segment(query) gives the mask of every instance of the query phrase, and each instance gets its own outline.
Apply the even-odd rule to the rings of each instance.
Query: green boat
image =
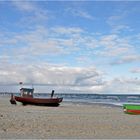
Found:
[[[140,104],[124,104],[123,107],[125,113],[129,114],[133,114],[137,115],[140,114]]]

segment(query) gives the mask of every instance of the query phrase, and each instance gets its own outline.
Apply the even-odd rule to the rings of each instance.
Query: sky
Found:
[[[38,92],[50,92],[53,88],[56,92],[67,93],[107,93],[111,94],[116,93],[123,93],[140,94],[140,7],[140,1],[21,1],[17,1],[13,0],[11,1],[0,1],[0,91],[17,91],[19,87],[19,82],[23,82],[23,86],[27,86],[34,85],[35,91]]]

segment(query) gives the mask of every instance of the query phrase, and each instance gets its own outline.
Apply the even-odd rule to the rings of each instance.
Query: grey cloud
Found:
[[[59,66],[50,66],[47,64],[25,65],[27,64],[3,64],[3,67],[0,67],[0,84],[3,85],[3,84],[7,85],[17,84],[21,81],[26,85],[33,84],[39,86],[39,85],[42,86],[61,88],[62,91],[67,89],[67,88],[75,90],[79,89],[84,86],[86,88],[83,88],[88,90],[87,86],[88,87],[96,85],[97,81],[101,79],[100,74],[100,72],[94,68],[82,68],[78,67],[76,68]],[[84,83],[83,81],[90,79],[91,77],[93,82],[92,83],[88,82],[86,82]],[[79,81],[75,83],[75,82],[78,78],[79,80]],[[95,78],[92,77],[97,77]]]
[[[140,83],[140,79],[131,77],[132,78],[124,77],[118,77],[114,78],[112,80],[108,81],[105,82],[104,89],[102,92],[109,93],[139,93],[140,91],[139,85]]]
[[[126,55],[128,56],[124,56],[119,59],[115,60],[109,64],[113,65],[118,65],[128,63],[136,62],[140,61],[140,56],[136,55]]]

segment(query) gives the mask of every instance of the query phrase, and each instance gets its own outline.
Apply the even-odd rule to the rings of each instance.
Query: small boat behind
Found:
[[[124,104],[123,107],[125,113],[130,114],[139,115],[140,113],[140,104]]]
[[[11,99],[10,100],[11,104],[16,104],[16,100],[18,102],[20,102],[24,105],[29,105],[27,104],[35,105],[50,106],[60,106],[58,105],[62,102],[63,98],[53,97],[54,93],[54,90],[52,90],[51,97],[49,98],[34,98],[33,96],[34,88],[31,89],[27,88],[21,88],[20,91],[21,96],[15,96],[11,95]]]

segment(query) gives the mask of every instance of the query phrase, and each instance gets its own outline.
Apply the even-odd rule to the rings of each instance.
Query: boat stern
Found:
[[[124,103],[123,108],[124,113],[127,113],[127,108],[125,104]]]

